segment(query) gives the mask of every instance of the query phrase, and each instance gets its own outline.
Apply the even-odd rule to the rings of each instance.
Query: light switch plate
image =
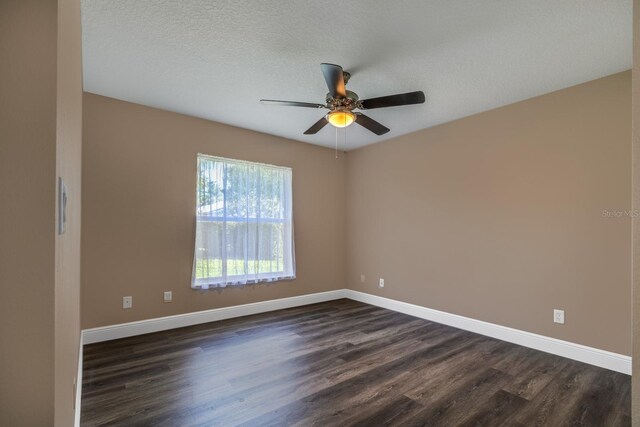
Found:
[[[64,234],[66,230],[66,220],[67,192],[67,188],[65,183],[61,176],[58,180],[58,235]]]

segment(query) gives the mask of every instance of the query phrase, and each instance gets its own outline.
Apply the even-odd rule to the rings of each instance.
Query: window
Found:
[[[199,154],[197,164],[196,240],[192,278],[192,288],[221,287],[295,278],[292,212],[292,170],[288,168],[215,157]]]

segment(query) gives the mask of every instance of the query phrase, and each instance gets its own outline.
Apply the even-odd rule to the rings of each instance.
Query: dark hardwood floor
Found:
[[[630,425],[630,377],[556,356],[349,300],[329,302],[85,346],[82,400],[82,426],[278,426],[282,425],[317,426],[376,426],[387,425],[416,426],[561,426],[565,425],[610,426]]]

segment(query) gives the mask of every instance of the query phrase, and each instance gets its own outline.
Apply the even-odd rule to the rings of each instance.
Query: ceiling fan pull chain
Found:
[[[335,127],[335,158],[338,159],[338,129],[339,128]]]
[[[347,129],[345,126],[344,131],[344,138],[343,151],[345,151],[346,153],[347,143]]]

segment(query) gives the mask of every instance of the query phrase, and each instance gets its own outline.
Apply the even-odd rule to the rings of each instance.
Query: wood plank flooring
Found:
[[[82,400],[82,426],[373,426],[554,426],[573,425],[596,426],[630,426],[630,377],[617,373],[501,341],[349,300],[334,301],[85,346]]]

